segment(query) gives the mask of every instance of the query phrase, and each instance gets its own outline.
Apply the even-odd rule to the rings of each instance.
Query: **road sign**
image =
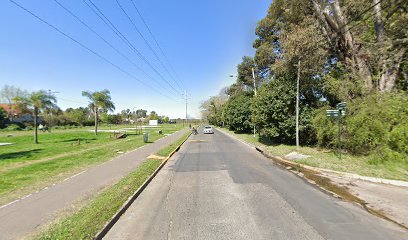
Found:
[[[336,108],[339,109],[344,109],[348,106],[347,105],[345,102],[341,102],[337,104],[336,103]]]
[[[326,116],[333,117],[338,117],[339,115],[339,110],[326,110]]]
[[[342,125],[342,116],[343,118],[346,114],[346,111],[347,105],[345,102],[341,102],[337,104],[336,105],[336,110],[326,110],[326,116],[334,118],[336,118],[338,122],[339,127],[338,134],[338,144],[339,154],[340,160],[341,158],[341,143]]]

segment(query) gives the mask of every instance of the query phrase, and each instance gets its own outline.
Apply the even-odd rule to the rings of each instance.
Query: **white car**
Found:
[[[206,134],[214,134],[214,132],[212,126],[205,126],[203,130],[203,133]]]

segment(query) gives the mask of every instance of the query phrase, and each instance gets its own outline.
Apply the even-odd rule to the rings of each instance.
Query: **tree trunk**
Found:
[[[381,74],[379,81],[379,85],[378,87],[380,92],[385,92],[390,91],[395,88],[397,78],[400,70],[400,66],[404,55],[406,50],[407,49],[402,49],[397,52],[398,53],[390,57],[389,64],[384,60],[383,59],[382,66],[383,66]]]
[[[94,116],[95,124],[95,135],[99,134],[98,133],[98,111],[96,107],[94,108],[95,118]]]
[[[34,143],[37,144],[38,144],[38,128],[37,124],[38,114],[38,108],[36,107],[34,107]]]
[[[367,89],[371,90],[373,87],[371,72],[366,59],[365,59],[363,50],[360,45],[359,45],[354,42],[354,38],[348,27],[346,19],[340,7],[339,0],[334,0],[331,4],[332,13],[327,7],[322,7],[321,1],[316,0],[312,0],[313,8],[316,17],[321,25],[323,33],[336,50],[339,54],[339,58],[352,68],[356,74],[363,80]]]
[[[357,74],[365,83],[365,85],[368,90],[372,90],[373,86],[371,72],[367,63],[366,59],[362,56],[363,52],[360,46],[359,46],[354,42],[354,38],[348,27],[348,23],[340,7],[339,0],[334,0],[332,4],[333,13],[340,31],[338,33],[343,42],[344,51],[346,57],[350,58],[353,69],[357,70]]]

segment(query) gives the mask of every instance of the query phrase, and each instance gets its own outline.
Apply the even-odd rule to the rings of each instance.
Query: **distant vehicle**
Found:
[[[212,126],[205,126],[203,130],[203,133],[206,134],[214,134],[214,132]]]

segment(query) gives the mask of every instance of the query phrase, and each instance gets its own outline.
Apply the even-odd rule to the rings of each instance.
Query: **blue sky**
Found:
[[[153,33],[169,61],[166,60],[145,27],[130,0],[118,0],[156,54],[161,59],[159,61],[114,0],[93,0],[93,2],[131,44],[131,48],[103,23],[82,0],[57,0],[64,6],[69,9],[130,60],[128,61],[80,23],[52,0],[14,0],[48,22],[131,75],[126,74],[54,30],[14,5],[8,0],[2,0],[0,5],[0,87],[7,84],[29,90],[50,89],[57,92],[58,104],[61,108],[85,106],[88,102],[80,95],[83,90],[96,90],[109,89],[116,106],[116,112],[128,108],[142,108],[172,117],[184,117],[185,107],[180,93],[185,90],[189,93],[189,112],[192,117],[199,117],[199,103],[211,96],[217,94],[221,88],[230,84],[235,80],[228,75],[236,72],[236,66],[244,55],[254,55],[252,46],[256,23],[265,16],[272,0],[133,0]],[[135,49],[140,52],[145,61],[138,57]],[[135,65],[147,72],[147,76],[134,66]],[[150,86],[143,85],[138,80]],[[162,64],[166,66],[168,73]]]

